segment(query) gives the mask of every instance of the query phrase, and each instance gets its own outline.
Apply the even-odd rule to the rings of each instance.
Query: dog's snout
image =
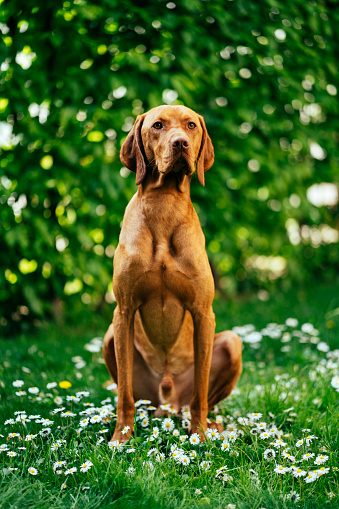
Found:
[[[189,146],[189,141],[186,137],[180,136],[176,136],[172,138],[171,142],[174,149],[179,150],[187,149]]]

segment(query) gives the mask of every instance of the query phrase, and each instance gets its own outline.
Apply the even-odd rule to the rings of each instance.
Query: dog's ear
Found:
[[[136,185],[142,183],[146,175],[146,158],[144,154],[143,143],[142,145],[141,129],[145,115],[145,114],[138,116],[131,131],[129,133],[121,148],[120,157],[122,164],[130,170],[136,173]]]
[[[204,172],[210,169],[213,164],[214,160],[214,149],[210,138],[207,132],[206,126],[203,117],[199,115],[201,126],[203,130],[202,139],[199,154],[197,161],[197,173],[200,184],[201,183],[204,187],[205,183]]]

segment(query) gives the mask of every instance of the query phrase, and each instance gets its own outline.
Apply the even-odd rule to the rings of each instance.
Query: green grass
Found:
[[[8,445],[8,450],[0,453],[0,508],[78,509],[97,508],[227,508],[228,504],[235,504],[237,509],[306,508],[339,508],[338,472],[339,428],[338,394],[330,382],[338,372],[338,355],[323,351],[328,344],[331,353],[338,347],[339,313],[338,286],[312,288],[272,296],[266,303],[254,298],[243,302],[216,302],[217,330],[251,323],[258,332],[269,323],[273,338],[266,335],[256,344],[244,342],[244,371],[236,391],[210,416],[221,415],[225,425],[236,427],[239,433],[235,442],[229,440],[231,453],[221,451],[222,440],[208,440],[202,444],[179,443],[179,438],[161,430],[163,419],[156,421],[149,412],[149,426],[141,427],[141,419],[137,420],[136,435],[122,451],[109,449],[107,442],[114,428],[115,395],[104,387],[109,378],[100,353],[92,353],[84,348],[86,344],[95,344],[93,336],[103,336],[109,317],[77,316],[77,324],[58,327],[47,323],[32,333],[1,341],[0,388],[1,395],[0,444]],[[258,422],[275,424],[281,438],[287,445],[279,449],[270,445],[277,437],[262,439],[249,431],[257,426],[239,424],[238,417],[245,417],[252,412],[259,412],[263,415]],[[291,466],[290,460],[281,454],[288,447],[287,453],[295,456],[295,464],[309,473],[323,466],[330,470],[310,484],[288,472],[283,475],[273,472],[276,464]],[[87,416],[78,414],[92,404],[98,409],[111,396],[111,414],[107,422],[90,424],[78,434],[80,420]],[[38,433],[44,426],[33,418],[27,423],[3,424],[8,419],[16,419],[19,411],[25,411],[27,416],[36,415],[53,420],[50,434],[44,438]],[[186,466],[175,461],[171,454],[171,447],[176,444],[183,449],[186,456],[196,450],[197,456]],[[61,406],[53,400],[57,397],[63,398],[63,406],[77,415],[68,418],[51,412]],[[278,332],[288,317],[298,318],[298,326]],[[66,401],[66,396],[74,395],[79,391],[91,392],[78,402]],[[13,381],[24,380],[25,396],[17,396]],[[312,443],[296,447],[296,442],[310,433],[316,436]],[[297,335],[303,323],[311,323],[320,333],[312,331]],[[226,465],[227,482],[215,478],[216,470]],[[154,425],[159,427],[161,440],[148,441]],[[54,473],[53,464],[57,461],[66,461],[61,474]],[[264,459],[263,452],[270,448],[275,449],[275,460]],[[329,458],[322,466],[312,464],[318,455],[325,455]],[[181,420],[174,416],[175,429],[182,435],[188,432],[181,427]],[[80,465],[89,460],[94,465],[86,472],[80,472]],[[293,490],[301,497],[297,503],[286,498]],[[310,460],[297,463],[306,452],[316,454]],[[63,389],[57,384],[66,380],[72,384],[71,388]],[[78,467],[75,474],[65,475],[65,468]],[[66,440],[56,451],[51,445],[58,440]],[[28,392],[28,387],[39,387],[39,396]],[[164,460],[159,464],[155,458],[157,453],[164,453]],[[201,465],[202,460],[210,462],[210,468],[205,471]],[[28,467],[35,467],[38,473],[35,477],[28,472]],[[21,438],[7,438],[10,432],[19,433]],[[46,384],[55,381],[57,386],[47,390]],[[30,442],[26,438],[30,433],[38,435]],[[15,457],[7,456],[8,451],[17,452]],[[97,444],[99,437],[106,437],[101,444]],[[327,344],[323,348],[318,349],[319,342]],[[107,433],[99,434],[101,429],[109,429]],[[128,447],[133,447],[135,452],[127,452]],[[148,454],[154,446],[158,451]],[[127,473],[131,466],[134,473]],[[332,355],[332,364],[327,363]]]

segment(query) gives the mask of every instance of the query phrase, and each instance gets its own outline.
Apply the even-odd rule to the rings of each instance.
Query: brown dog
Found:
[[[190,403],[191,413],[191,432],[198,432],[203,440],[203,431],[207,430],[207,411],[231,393],[241,373],[241,340],[232,330],[215,334],[215,318],[212,308],[214,284],[205,248],[205,239],[190,197],[190,182],[196,166],[198,179],[204,186],[204,172],[213,165],[214,151],[202,117],[184,106],[159,106],[138,117],[121,150],[121,162],[136,174],[136,183],[140,187],[126,208],[119,242],[114,259],[113,289],[117,302],[113,320],[104,338],[103,353],[107,367],[112,377],[118,384],[117,424],[112,440],[127,441],[129,436],[121,432],[126,425],[134,432],[135,399],[150,399],[154,405],[168,403],[177,410]]]

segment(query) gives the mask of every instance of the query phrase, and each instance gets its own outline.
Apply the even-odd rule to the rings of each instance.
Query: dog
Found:
[[[121,149],[120,156],[123,165],[136,174],[137,191],[126,208],[118,246],[114,255],[113,289],[117,304],[111,324],[104,337],[103,354],[109,373],[118,386],[117,423],[112,439],[122,443],[128,441],[130,435],[121,432],[125,426],[129,426],[129,434],[134,432],[135,399],[148,399],[156,406],[168,404],[178,412],[183,405],[190,405],[191,419],[190,433],[197,432],[202,440],[207,429],[207,411],[230,394],[239,379],[242,369],[242,344],[239,336],[230,330],[215,334],[215,318],[212,308],[214,293],[214,282],[205,249],[205,239],[190,197],[191,176],[196,172],[200,184],[205,185],[205,173],[214,163],[214,151],[203,117],[186,107],[179,105],[162,105],[138,116]]]

